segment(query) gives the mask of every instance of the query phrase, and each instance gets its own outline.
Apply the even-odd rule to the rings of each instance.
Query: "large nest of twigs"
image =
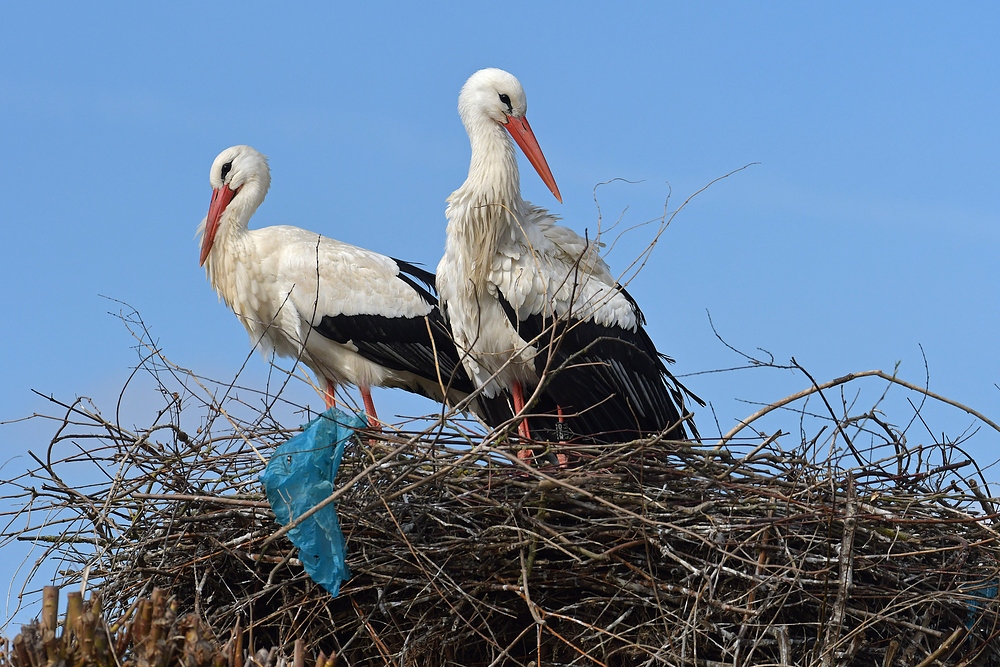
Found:
[[[362,433],[349,445],[338,477],[336,506],[347,541],[351,578],[334,598],[304,575],[296,550],[276,525],[257,479],[271,450],[295,431],[278,428],[264,412],[238,418],[231,390],[215,391],[154,354],[145,361],[168,400],[160,421],[141,431],[122,429],[79,401],[63,406],[58,433],[31,472],[9,482],[23,489],[22,521],[7,528],[8,539],[31,539],[61,563],[57,581],[99,587],[107,617],[115,619],[158,586],[173,598],[174,608],[201,618],[227,646],[243,646],[248,657],[262,648],[289,659],[296,639],[313,657],[321,651],[340,665],[928,665],[934,662],[1000,666],[1000,555],[994,502],[976,465],[950,443],[908,444],[898,430],[872,412],[835,419],[820,457],[820,441],[786,435],[699,443],[650,440],[603,447],[568,447],[570,468],[522,464],[500,434],[484,435],[464,422],[443,420],[420,432]]]

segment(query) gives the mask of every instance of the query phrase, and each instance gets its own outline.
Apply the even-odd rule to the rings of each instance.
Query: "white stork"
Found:
[[[272,226],[249,231],[248,222],[269,191],[270,175],[267,158],[253,148],[241,145],[226,149],[214,160],[209,177],[213,192],[208,214],[199,227],[201,242],[200,263],[204,265],[210,283],[248,331],[252,345],[267,353],[299,359],[316,374],[328,408],[333,405],[336,386],[346,384],[359,386],[370,425],[377,426],[377,416],[369,388],[375,386],[400,388],[454,404],[473,389],[458,363],[457,352],[435,303],[433,274],[406,263],[293,226]]]
[[[685,438],[683,388],[672,376],[643,328],[644,318],[636,303],[613,277],[596,244],[559,224],[553,214],[522,199],[513,138],[560,203],[558,188],[526,118],[526,97],[517,78],[500,69],[483,69],[472,75],[460,91],[458,110],[471,142],[471,163],[467,180],[448,198],[446,250],[436,273],[442,306],[469,374],[488,400],[509,391],[514,413],[520,415],[544,375],[537,408],[549,417],[533,417],[531,423],[562,432],[551,414],[558,411],[573,434],[595,441],[624,441],[643,434],[665,433],[670,437]],[[526,419],[519,426],[522,437],[532,437]]]

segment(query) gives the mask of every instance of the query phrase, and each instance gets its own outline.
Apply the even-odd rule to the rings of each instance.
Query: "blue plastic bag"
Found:
[[[305,426],[303,432],[295,436],[276,449],[260,478],[265,488],[267,498],[279,524],[283,526],[312,508],[332,494],[335,480],[347,442],[358,429],[367,427],[364,418],[357,415],[348,415],[335,408],[330,408]],[[331,503],[291,530],[287,536],[299,550],[299,557],[308,575],[334,596],[338,594],[341,583],[350,579],[350,572],[346,564],[346,546],[336,513],[335,503]]]
[[[992,600],[996,600],[1000,591],[1000,581],[995,581],[991,583],[989,582],[973,587],[965,588],[965,591],[974,597],[967,604],[968,610],[966,624],[966,628],[971,631],[979,621],[983,612],[988,606]]]

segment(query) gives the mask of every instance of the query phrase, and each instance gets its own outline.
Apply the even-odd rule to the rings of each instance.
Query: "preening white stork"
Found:
[[[378,424],[370,386],[397,387],[454,404],[472,390],[471,382],[458,366],[458,356],[433,295],[434,275],[415,266],[293,226],[273,226],[249,231],[247,224],[269,190],[270,174],[266,157],[249,146],[234,146],[220,153],[211,167],[210,181],[213,192],[209,211],[198,230],[201,237],[201,260],[211,284],[249,332],[252,345],[267,353],[299,359],[316,374],[328,407],[333,405],[335,388],[345,383],[360,388],[370,425]]]
[[[532,430],[564,430],[554,424],[554,412],[564,414],[571,433],[595,441],[624,441],[643,434],[663,433],[676,438],[685,438],[683,393],[689,393],[671,375],[643,327],[644,318],[634,299],[615,281],[596,244],[557,222],[555,215],[522,199],[513,138],[560,203],[560,192],[526,118],[526,96],[518,79],[501,69],[484,69],[473,74],[462,88],[457,108],[470,139],[472,156],[467,180],[448,198],[446,251],[437,269],[437,284],[445,314],[470,376],[488,399],[509,391],[515,414],[520,414],[544,376],[536,410],[550,416],[521,421],[521,436],[530,437]]]

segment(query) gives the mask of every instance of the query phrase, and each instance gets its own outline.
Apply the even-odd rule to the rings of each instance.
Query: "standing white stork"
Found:
[[[515,414],[520,414],[542,379],[538,411],[550,413],[548,418],[533,417],[530,423],[553,429],[552,408],[564,417],[571,432],[593,441],[622,441],[646,434],[665,433],[668,437],[685,438],[683,388],[670,373],[643,327],[644,318],[635,301],[614,279],[597,246],[561,224],[553,214],[522,199],[513,138],[560,203],[559,190],[526,118],[526,96],[518,79],[501,69],[484,69],[473,74],[462,88],[457,108],[470,139],[472,156],[467,180],[448,199],[446,249],[436,275],[442,306],[469,375],[488,399],[509,391]],[[531,437],[527,419],[520,423],[521,436]]]
[[[226,149],[214,160],[209,177],[213,192],[208,214],[200,226],[202,263],[210,283],[248,331],[253,346],[280,356],[298,358],[317,375],[328,408],[333,405],[336,386],[352,384],[360,388],[370,425],[377,426],[377,416],[369,388],[375,386],[400,388],[454,404],[473,389],[470,382],[458,365],[458,356],[433,295],[434,275],[409,264],[293,226],[272,226],[249,231],[247,224],[269,190],[270,174],[266,156],[243,144]]]

